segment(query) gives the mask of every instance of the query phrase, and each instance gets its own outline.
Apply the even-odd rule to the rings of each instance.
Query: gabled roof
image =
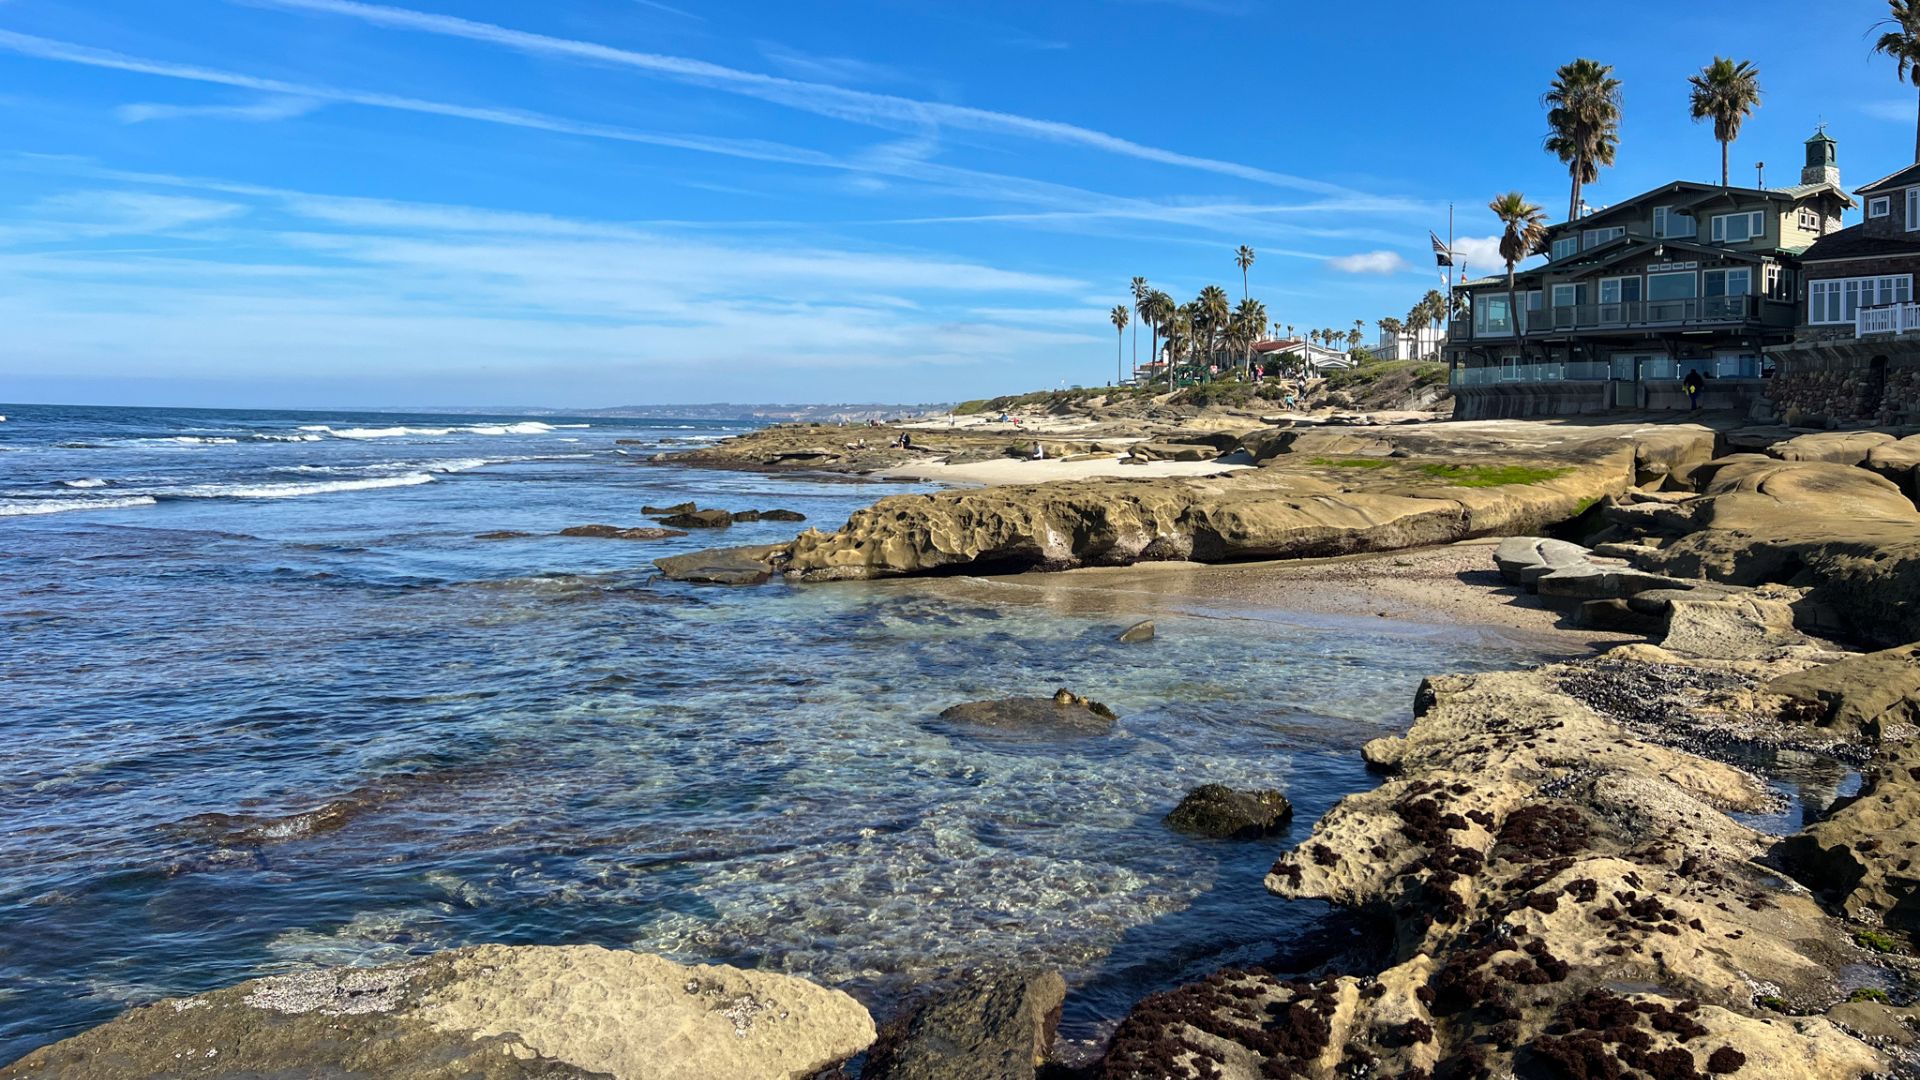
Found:
[[[1828,194],[1850,208],[1854,203],[1844,190],[1834,185],[1822,183],[1770,189],[1715,185],[1692,181],[1676,180],[1627,199],[1581,218],[1551,226],[1548,231],[1550,237],[1574,228],[1587,228],[1590,222],[1613,214],[1625,208],[1647,205],[1662,199],[1675,200],[1676,209],[1684,209],[1710,201],[1716,197],[1747,198],[1794,202]]]
[[[1854,190],[1856,194],[1867,195],[1887,189],[1910,186],[1920,181],[1920,163],[1916,163]]]
[[[1856,224],[1820,238],[1801,254],[1802,263],[1888,256],[1920,256],[1920,240],[1911,240],[1898,236],[1876,236],[1868,235],[1863,224]]]

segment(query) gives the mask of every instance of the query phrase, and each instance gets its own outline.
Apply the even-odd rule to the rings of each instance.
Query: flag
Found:
[[[1453,263],[1453,254],[1450,250],[1440,239],[1436,234],[1430,231],[1430,239],[1438,267],[1451,267]]]

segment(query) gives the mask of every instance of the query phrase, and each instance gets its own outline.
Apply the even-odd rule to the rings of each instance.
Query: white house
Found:
[[[1413,360],[1439,357],[1446,338],[1445,328],[1441,326],[1430,326],[1415,333],[1405,330],[1390,335],[1383,332],[1379,342],[1371,347],[1372,355],[1377,360]]]

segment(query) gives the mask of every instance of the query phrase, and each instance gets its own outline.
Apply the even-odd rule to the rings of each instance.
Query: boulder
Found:
[[[785,509],[772,509],[756,511],[759,520],[783,522],[803,522],[807,519],[803,513]]]
[[[1912,435],[1898,441],[1875,446],[1868,454],[1863,466],[1896,484],[1911,499],[1920,501],[1920,435]]]
[[[1129,456],[1139,461],[1175,461],[1188,462],[1211,461],[1220,456],[1219,452],[1209,446],[1159,441],[1136,443],[1129,448]]]
[[[777,544],[707,550],[654,560],[654,565],[669,579],[678,581],[736,586],[761,584],[769,580],[775,569],[774,560],[783,555],[784,549]]]
[[[1117,718],[1113,711],[1102,704],[1061,688],[1051,697],[1013,697],[964,703],[950,707],[940,714],[941,720],[970,726],[1024,733],[1104,734],[1110,731]]]
[[[403,965],[309,971],[254,980],[209,993],[135,1008],[106,1024],[30,1053],[0,1071],[3,1080],[145,1080],[152,1077],[406,1077],[410,1080],[520,1080],[599,1077],[636,1080],[801,1080],[864,1050],[877,1034],[868,1012],[850,996],[791,976],[719,966],[684,966],[646,954],[591,946],[481,946],[442,953]]]
[[[1292,819],[1293,811],[1289,800],[1276,790],[1241,791],[1217,784],[1205,784],[1192,789],[1164,819],[1168,826],[1180,832],[1203,837],[1225,839],[1253,839],[1276,834],[1284,830]]]
[[[1862,465],[1874,449],[1896,441],[1894,436],[1883,432],[1869,431],[1832,431],[1800,435],[1769,447],[1765,452],[1771,456],[1787,461],[1827,462],[1851,466]]]
[[[1839,801],[1826,817],[1780,844],[1779,856],[1796,878],[1851,919],[1871,925],[1882,924],[1907,933],[1920,932],[1920,866],[1915,866],[1915,849],[1920,847],[1920,743],[1906,741],[1884,745],[1866,771],[1859,794]]]
[[[1586,548],[1564,541],[1538,537],[1518,536],[1505,539],[1495,549],[1494,560],[1504,579],[1511,584],[1530,586],[1541,576],[1557,569],[1584,565],[1591,555]]]
[[[1559,568],[1538,577],[1534,583],[1534,591],[1549,602],[1571,607],[1587,600],[1628,597],[1646,591],[1685,588],[1685,583],[1662,575],[1622,568],[1589,564]]]
[[[565,528],[559,531],[559,536],[632,540],[652,540],[686,536],[686,532],[674,529],[653,527],[625,527],[603,524],[590,524]]]
[[[641,514],[650,517],[660,517],[693,512],[698,508],[694,502],[685,502],[667,506],[642,505]]]
[[[1144,643],[1153,640],[1156,635],[1155,623],[1149,620],[1137,623],[1127,628],[1118,636],[1117,641],[1121,643],[1130,644]]]
[[[725,510],[715,509],[705,509],[673,514],[658,519],[662,524],[677,528],[721,528],[730,526],[734,521],[734,515]]]
[[[1909,645],[1855,656],[1775,678],[1762,685],[1763,691],[1784,696],[1794,701],[1794,713],[1819,725],[1860,733],[1878,742],[1894,725],[1912,725],[1920,720],[1920,644]]]
[[[1032,1080],[1049,1053],[1066,991],[1062,975],[1050,969],[1008,973],[971,973],[955,988],[933,995],[882,1031],[862,1071],[863,1080]]]

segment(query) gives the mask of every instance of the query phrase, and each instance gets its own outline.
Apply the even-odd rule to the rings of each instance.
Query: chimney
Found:
[[[1807,185],[1824,183],[1839,187],[1840,177],[1836,153],[1837,142],[1826,133],[1824,122],[1817,127],[1813,136],[1806,141],[1806,163],[1801,175],[1801,183]]]

